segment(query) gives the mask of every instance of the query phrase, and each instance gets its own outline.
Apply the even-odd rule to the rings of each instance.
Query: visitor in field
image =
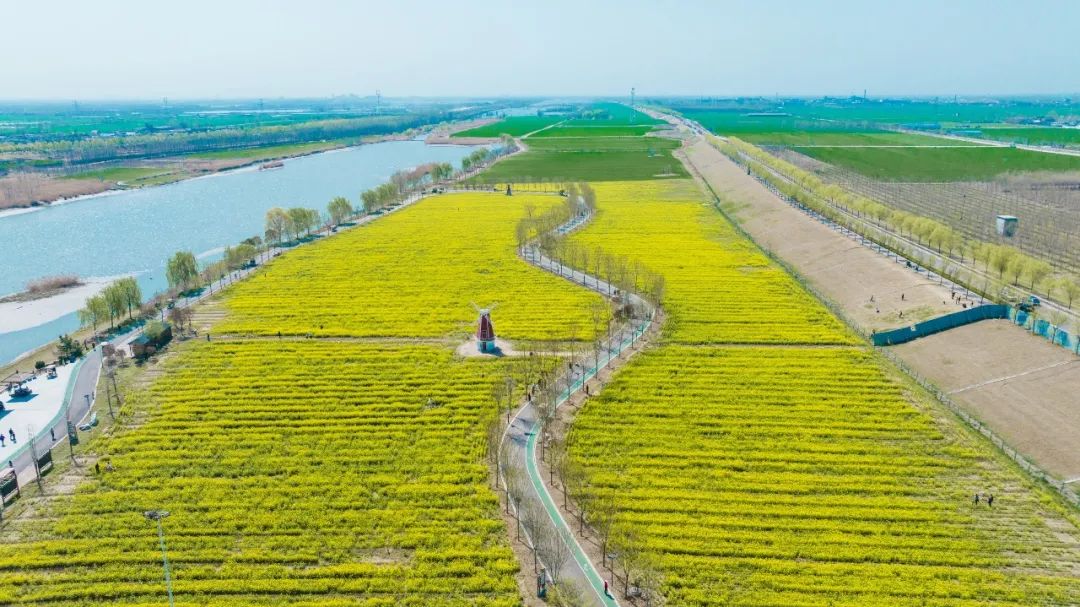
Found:
[[[992,507],[994,499],[994,498],[993,494],[989,494],[987,498],[987,503],[988,507]]]
[[[978,506],[980,500],[980,496],[979,493],[975,493],[974,496],[974,506]]]

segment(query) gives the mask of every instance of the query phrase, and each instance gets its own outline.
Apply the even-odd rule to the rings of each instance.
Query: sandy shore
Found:
[[[119,277],[85,279],[83,285],[65,291],[50,297],[24,302],[16,302],[0,303],[0,334],[27,329],[50,322],[82,308],[86,299],[100,292]]]

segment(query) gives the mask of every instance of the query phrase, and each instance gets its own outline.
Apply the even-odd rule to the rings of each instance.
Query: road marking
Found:
[[[989,380],[957,389],[947,392],[951,395],[969,390],[978,388],[995,383],[1006,381],[1061,366],[1076,362],[1075,360],[1064,360],[1058,362],[1018,373]]]

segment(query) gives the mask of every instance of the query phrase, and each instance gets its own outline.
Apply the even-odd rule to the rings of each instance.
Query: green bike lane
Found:
[[[569,551],[584,580],[593,591],[601,605],[612,607],[620,605],[613,595],[604,591],[604,579],[595,565],[589,558],[574,533],[569,522],[565,519],[543,481],[536,448],[539,429],[535,417],[526,431],[525,459],[526,469],[532,488],[559,535],[572,540],[572,545],[568,545]],[[653,308],[635,294],[630,294],[636,303],[650,310],[647,318],[638,326],[626,327],[610,338],[604,346],[601,356],[593,358],[595,366],[573,371],[565,379],[567,386],[555,400],[556,410],[584,388],[586,383],[633,346],[653,325]],[[610,293],[613,287],[598,278],[567,267],[533,250],[524,256],[529,263],[601,293]],[[584,222],[576,221],[576,227]]]

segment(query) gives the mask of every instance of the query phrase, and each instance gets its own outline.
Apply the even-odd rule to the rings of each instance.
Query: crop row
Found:
[[[663,274],[668,284],[663,307],[673,316],[661,345],[632,360],[576,417],[568,442],[571,475],[565,478],[577,506],[615,553],[616,571],[628,570],[633,583],[658,587],[668,604],[762,606],[1071,605],[1080,603],[1079,558],[1076,528],[1013,470],[1006,469],[949,418],[915,399],[823,307],[739,236],[685,184],[671,183],[597,184],[599,219],[574,238],[599,242]],[[971,504],[975,491],[997,495],[993,509]]]
[[[168,363],[167,372],[146,392],[132,394],[126,408],[154,412],[140,429],[118,433],[101,444],[103,461],[112,465],[54,508],[56,514],[24,525],[25,540],[0,544],[0,604],[99,602],[134,604],[158,600],[164,594],[156,530],[142,512],[161,508],[172,513],[163,523],[178,597],[201,604],[278,603],[340,597],[354,604],[517,605],[516,563],[507,543],[482,457],[484,422],[493,412],[490,387],[506,373],[498,360],[457,359],[445,348],[331,342],[262,340],[258,341],[194,343]]]
[[[477,314],[473,307],[499,304],[494,319],[499,336],[518,339],[568,339],[575,328],[579,337],[591,335],[592,321],[587,310],[599,297],[548,274],[537,272],[516,258],[513,227],[526,213],[539,212],[562,201],[559,197],[532,195],[502,196],[489,193],[464,193],[440,196],[421,202],[408,210],[289,253],[252,278],[234,286],[226,304],[231,314],[214,330],[232,334],[386,337],[434,337],[471,332]]]
[[[919,604],[962,605],[968,593],[990,604],[1073,604],[1080,599],[1080,584],[1070,575],[1002,573],[1024,553],[1024,563],[1053,559],[1055,548],[1068,547],[1046,530],[1029,529],[1030,521],[1015,515],[1037,509],[1037,497],[1010,494],[1004,511],[973,510],[970,493],[989,486],[996,491],[1007,478],[986,479],[977,469],[988,464],[973,447],[948,434],[905,401],[898,386],[882,384],[870,399],[858,378],[881,373],[871,354],[858,349],[708,347],[670,345],[650,352],[634,362],[575,420],[570,452],[589,474],[592,499],[618,503],[618,526],[635,529],[665,575],[667,600],[680,605],[772,605],[784,595],[789,604]],[[737,578],[747,591],[740,596],[701,591]],[[888,583],[868,585],[869,564],[891,569]],[[826,427],[842,420],[850,431],[838,436]],[[793,565],[784,573],[762,571],[762,566]],[[839,564],[851,566],[846,574],[826,573]],[[1001,527],[991,535],[980,516]]]
[[[668,339],[683,343],[810,344],[855,344],[856,338],[800,285],[744,239],[712,209],[704,203],[691,181],[668,185],[663,181],[595,184],[599,201],[605,203],[598,218],[574,240],[593,246],[600,245],[611,253],[637,260],[665,276],[664,308],[669,317]],[[624,207],[633,212],[614,212]]]

